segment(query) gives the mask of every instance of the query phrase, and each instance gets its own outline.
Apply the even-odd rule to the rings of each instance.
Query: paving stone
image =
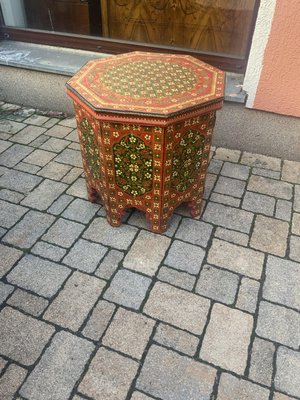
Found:
[[[122,400],[126,398],[127,393],[136,374],[139,364],[135,361],[120,355],[115,352],[100,347],[92,361],[88,371],[79,386],[79,391],[95,400],[100,400],[104,399],[109,400]]]
[[[289,222],[291,218],[292,208],[292,202],[284,200],[279,200],[281,199],[277,200],[275,216],[276,218],[284,220]]]
[[[12,146],[12,143],[2,140],[0,140],[0,153],[1,153],[11,146]]]
[[[6,284],[0,281],[0,305],[6,300],[9,295],[13,292],[14,288],[14,287],[8,284]]]
[[[7,363],[7,361],[2,358],[1,356],[0,359],[0,376],[1,374],[1,373],[3,370]]]
[[[243,180],[247,180],[249,176],[250,168],[246,166],[227,162],[225,162],[222,169],[221,174],[222,175],[232,178]]]
[[[11,190],[18,190],[18,192],[26,193],[29,192],[36,186],[41,182],[42,178],[22,172],[14,170],[9,170],[9,171],[3,174],[0,178],[0,186]]]
[[[48,151],[37,149],[24,159],[24,163],[25,162],[43,167],[44,166],[56,156],[56,154]]]
[[[195,291],[199,294],[213,299],[227,304],[233,304],[236,294],[238,288],[239,280],[238,275],[232,273],[227,271],[215,268],[209,265],[204,265],[201,271],[200,276],[197,283]]]
[[[253,319],[250,315],[238,310],[216,303],[213,307],[209,323],[205,334],[200,353],[200,358],[223,368],[234,372],[238,374],[244,374],[248,356],[248,348],[253,326]]]
[[[58,163],[54,161],[51,161],[43,168],[38,172],[38,175],[48,178],[60,181],[64,175],[65,175],[70,171],[71,167],[67,165]]]
[[[140,228],[148,230],[150,229],[150,224],[146,217],[144,213],[136,209],[130,217],[128,221],[129,224],[134,225]],[[162,234],[169,237],[173,236],[176,230],[181,219],[180,215],[174,214],[173,214],[170,221],[169,222],[168,230]]]
[[[42,238],[42,239],[54,244],[67,248],[71,247],[78,237],[82,232],[84,230],[85,226],[76,222],[71,221],[61,218],[59,218],[55,223]]]
[[[80,396],[76,395],[71,399],[74,400],[86,400],[86,399]]]
[[[100,277],[101,278],[106,279],[110,279],[118,267],[119,264],[122,260],[124,256],[124,253],[120,251],[112,249],[107,254],[95,272],[95,275]]]
[[[11,228],[28,210],[27,208],[17,205],[9,203],[5,201],[0,200],[0,207],[1,211],[0,216],[0,226],[4,227],[5,228]]]
[[[214,188],[214,192],[215,192],[227,195],[241,198],[243,194],[245,189],[246,183],[240,180],[234,179],[228,177],[222,176],[220,176]]]
[[[28,144],[39,137],[42,134],[46,131],[46,129],[41,127],[33,126],[26,126],[25,128],[20,131],[11,138],[12,141],[15,142],[22,144]]]
[[[242,246],[246,246],[248,245],[249,237],[248,235],[234,231],[218,227],[215,232],[215,237],[222,239],[226,241],[242,245]]]
[[[53,327],[46,323],[25,315],[20,312],[9,307],[5,307],[0,314],[0,353],[5,356],[26,366],[32,365],[37,359],[48,342],[55,330]]]
[[[257,168],[253,168],[252,170],[252,174],[261,176],[274,179],[280,179],[280,174],[282,174],[278,171],[274,171],[265,169]]]
[[[81,147],[80,149],[80,144],[78,143],[73,142],[67,147],[70,149],[72,149],[80,151]]]
[[[282,393],[274,392],[273,400],[294,400],[295,398],[290,397],[283,394]]]
[[[235,230],[240,231],[245,233],[249,233],[250,231],[253,219],[253,214],[247,211],[242,210],[220,204],[213,203],[209,202],[207,206],[203,216],[203,220],[226,228]]]
[[[48,301],[42,297],[36,296],[30,293],[20,289],[17,289],[9,299],[8,298],[7,304],[18,308],[36,317],[40,316],[47,306],[48,305]]]
[[[14,364],[11,364],[7,369],[4,374],[0,379],[0,398],[4,400],[13,400],[15,394],[23,382],[27,374],[27,370],[21,367]]]
[[[132,400],[150,400],[154,398],[150,397],[140,392],[135,391],[132,395],[133,396],[129,399]]]
[[[255,221],[254,230],[251,237],[250,246],[256,249],[276,255],[284,257],[286,252],[287,244],[287,240],[289,227],[288,223],[283,221],[258,215]]]
[[[211,174],[207,174],[205,182],[204,192],[203,197],[203,199],[208,199],[212,191],[214,186],[217,179],[217,175]]]
[[[33,151],[33,149],[29,147],[17,144],[14,144],[14,145],[10,147],[5,151],[0,154],[0,165],[2,165],[10,168],[15,166],[16,165]]]
[[[39,136],[34,140],[30,143],[31,148],[32,147],[34,147],[38,148],[39,147],[49,139],[48,135],[42,134]]]
[[[154,341],[163,345],[174,349],[175,350],[193,357],[196,353],[199,341],[198,337],[179,329],[177,329],[162,323],[160,323],[157,329],[154,337]]]
[[[44,124],[50,118],[41,115],[33,114],[24,121],[24,122],[28,124],[40,126]]]
[[[66,127],[59,125],[55,125],[47,131],[47,135],[53,137],[59,138],[63,138],[69,134],[72,130],[72,128]]]
[[[82,332],[84,336],[96,341],[100,340],[101,337],[105,331],[110,320],[116,308],[113,304],[103,300],[100,300],[95,307],[87,323]]]
[[[7,231],[8,230],[1,227],[0,228],[0,238],[4,236],[6,233]],[[0,263],[0,265],[0,277],[1,275],[1,269],[2,267]]]
[[[84,339],[75,336],[67,332],[61,331],[55,335],[50,345],[45,352],[37,365],[30,374],[20,391],[21,395],[32,400],[64,400],[69,399],[74,386],[79,379],[91,354],[94,349],[94,345]]]
[[[222,373],[219,384],[217,400],[269,400],[269,390],[253,383],[237,377],[231,375],[227,373]]]
[[[48,243],[40,241],[41,242],[37,242],[31,250],[32,254],[39,255],[45,258],[48,258],[54,261],[59,261],[65,256],[66,252],[66,250],[61,248],[57,246],[52,245]]]
[[[194,360],[158,346],[152,345],[147,355],[139,377],[136,384],[137,389],[143,390],[153,396],[166,400],[200,400],[210,400],[216,374],[215,369]]]
[[[256,337],[253,343],[251,355],[251,361],[249,374],[249,378],[254,381],[262,384],[267,386],[271,386],[272,381],[273,365],[273,359],[275,351],[275,345],[270,342]]]
[[[128,270],[123,269],[118,271],[112,280],[109,287],[105,292],[103,297],[108,300],[119,304],[129,308],[138,309],[143,301],[146,295],[146,293],[151,283],[151,279]]]
[[[16,133],[25,127],[26,125],[22,123],[8,120],[4,119],[0,120],[0,132],[8,133],[10,134],[14,134]]]
[[[137,237],[134,242],[126,256],[123,262],[123,266],[129,269],[144,273],[144,274],[152,276],[156,273],[159,266],[170,244],[171,240],[164,236],[158,235],[154,233],[142,230]]]
[[[292,233],[300,236],[300,213],[293,213],[292,226]]]
[[[79,138],[78,136],[77,129],[75,129],[65,137],[65,139],[75,142],[79,142]]]
[[[68,149],[63,150],[60,154],[56,156],[55,161],[66,164],[71,165],[77,167],[81,167],[82,169],[82,162],[81,153],[78,151],[70,149],[66,148]]]
[[[296,236],[291,236],[290,239],[290,247],[289,258],[295,261],[299,261],[300,263],[300,237]]]
[[[11,191],[7,189],[1,189],[0,192],[0,197],[2,200],[6,200],[10,202],[18,204],[24,197],[24,195],[15,191]]]
[[[91,219],[92,219],[99,209],[99,205],[80,199],[75,199],[68,207],[63,213],[62,216],[69,219],[84,223],[89,223]]]
[[[74,118],[66,118],[60,121],[59,124],[60,125],[61,125],[72,128],[76,128],[77,124],[76,123],[76,118],[72,117]]]
[[[241,274],[246,275],[252,278],[260,279],[264,260],[264,254],[256,251],[229,243],[218,239],[214,239],[211,247],[209,251],[207,261],[211,264],[222,267]]]
[[[273,170],[274,171],[280,171],[281,169],[281,159],[267,156],[259,154],[255,154],[246,152],[244,152],[241,159],[241,164],[244,164],[249,166],[254,167]]]
[[[247,190],[260,193],[282,199],[289,200],[292,198],[292,184],[276,180],[255,175],[251,175],[247,189]]]
[[[223,164],[224,163],[220,160],[215,159],[211,159],[211,160],[208,167],[207,171],[208,173],[219,174],[222,168]]]
[[[236,304],[236,307],[242,310],[247,311],[253,314],[256,310],[257,304],[258,293],[260,286],[259,282],[255,280],[247,278],[248,277],[243,277],[241,281],[241,283],[240,287]]]
[[[65,149],[70,143],[68,140],[61,139],[53,137],[49,138],[48,139],[45,143],[40,146],[41,149],[53,152],[58,153]]]
[[[87,199],[87,193],[86,182],[84,178],[78,178],[70,187],[67,191],[67,194],[77,197],[84,198],[82,199]]]
[[[170,248],[167,256],[165,260],[165,264],[174,268],[188,272],[192,274],[198,274],[202,264],[205,255],[205,251],[200,248],[200,247],[177,240],[175,240],[172,244]]]
[[[126,225],[122,225],[117,228],[113,227],[103,218],[96,218],[91,224],[84,234],[83,237],[92,241],[98,242],[108,246],[110,246],[120,250],[125,250],[129,247],[138,231],[136,227]]]
[[[20,203],[22,204],[42,211],[47,209],[64,191],[67,187],[67,185],[60,182],[56,182],[52,180],[45,179],[41,184],[25,197],[25,199]]]
[[[237,207],[239,207],[241,202],[241,199],[236,198],[229,196],[213,192],[211,195],[210,200],[210,201],[223,204],[232,206]]]
[[[276,365],[275,388],[279,390],[283,391],[290,395],[300,397],[300,353],[284,347],[280,346],[277,353]]]
[[[240,157],[241,153],[239,150],[235,150],[227,149],[219,147],[219,148],[216,149],[216,152],[214,158],[217,159],[225,161],[238,162]]]
[[[57,215],[61,214],[62,211],[70,204],[73,199],[73,197],[65,194],[63,194],[56,200],[55,201],[47,211],[52,214]]]
[[[37,211],[30,210],[24,217],[20,222],[19,222],[4,236],[3,241],[21,248],[30,248],[38,239],[50,226],[54,222],[54,217],[49,215],[44,214]]]
[[[67,281],[63,289],[52,302],[44,315],[44,319],[48,320],[56,324],[77,332],[80,327],[99,297],[105,285],[105,281],[99,279],[76,271]]]
[[[293,183],[300,184],[300,162],[284,160],[283,165],[282,171],[282,175],[281,179],[285,181]]]
[[[9,171],[9,169],[5,167],[0,165],[0,176],[1,176],[5,173]]]
[[[205,324],[210,305],[210,301],[202,297],[186,291],[182,290],[161,282],[157,282],[151,290],[149,299],[144,307],[144,313],[152,317],[163,321],[196,334],[201,334]]]
[[[273,216],[274,212],[275,204],[275,198],[264,195],[247,191],[244,197],[242,205],[242,208],[251,211],[255,213],[259,213],[264,214],[269,216]]]
[[[300,185],[295,185],[294,203],[294,211],[299,212],[300,212]]]
[[[171,284],[187,290],[191,292],[193,288],[196,280],[195,276],[193,276],[189,274],[184,272],[180,272],[171,268],[165,267],[167,266],[162,266],[159,270],[159,272],[157,278],[160,280]]]
[[[100,244],[94,243],[89,242],[85,240],[79,239],[68,254],[64,259],[63,262],[68,265],[72,267],[85,272],[90,273],[94,272],[98,265],[100,261],[106,253],[108,249]]]
[[[45,297],[52,297],[59,289],[70,273],[70,269],[50,261],[44,260],[38,257],[28,254],[24,256],[7,276],[7,281],[20,287],[34,292]]]
[[[213,227],[209,224],[191,219],[183,218],[179,227],[175,235],[176,238],[178,239],[205,247],[206,247],[211,235]]]
[[[62,178],[62,182],[64,183],[71,184],[81,175],[83,171],[82,168],[74,167]],[[87,198],[86,188],[85,190],[85,195],[83,196],[78,196],[80,197]]]
[[[155,321],[140,314],[121,308],[119,308],[109,326],[102,341],[103,345],[131,356],[132,358],[141,359],[154,327]]]
[[[58,122],[61,121],[57,118],[51,118],[47,120],[43,125],[43,127],[46,127],[47,129],[52,127],[53,126]]]
[[[263,288],[263,296],[264,298],[273,302],[282,304],[292,308],[298,309],[300,312],[300,293],[299,289],[300,275],[300,264],[298,263],[271,256],[268,256],[266,271],[266,276]]]
[[[4,245],[0,243],[0,255],[1,253],[0,262],[0,278],[2,278],[13,266],[21,257],[24,253],[19,250],[15,249]]]
[[[21,162],[17,164],[14,168],[15,169],[23,172],[27,172],[27,173],[35,175],[40,169],[42,168],[36,165],[26,163],[21,161]]]
[[[262,301],[260,303],[256,332],[260,337],[268,339],[278,343],[280,343],[299,350],[300,340],[300,333],[299,329],[300,323],[300,314],[288,308]]]

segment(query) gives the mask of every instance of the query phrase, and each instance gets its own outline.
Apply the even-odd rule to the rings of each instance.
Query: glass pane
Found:
[[[255,0],[0,0],[2,11],[6,25],[60,32],[94,35],[110,38],[153,44],[157,44],[198,50],[205,52],[241,57],[245,56],[249,35]]]

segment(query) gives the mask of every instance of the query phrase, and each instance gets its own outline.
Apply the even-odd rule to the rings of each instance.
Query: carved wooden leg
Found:
[[[92,187],[87,183],[86,183],[88,198],[89,201],[93,203],[97,202],[98,198],[98,195],[96,189]]]
[[[196,218],[200,216],[202,212],[202,193],[197,199],[189,202],[187,204],[190,210],[190,213],[193,218]]]

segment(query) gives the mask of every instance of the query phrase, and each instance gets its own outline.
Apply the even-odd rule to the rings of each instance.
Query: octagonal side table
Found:
[[[187,203],[194,218],[200,214],[201,204],[209,158],[210,145],[217,111],[223,104],[224,76],[223,72],[190,56],[137,52],[133,52],[88,62],[67,84],[68,93],[74,102],[78,130],[89,199],[94,202],[99,197],[106,210],[108,222],[114,226],[119,226],[125,209],[134,207],[144,212],[150,223],[151,230],[160,233],[166,230],[170,219],[176,207],[183,203]]]

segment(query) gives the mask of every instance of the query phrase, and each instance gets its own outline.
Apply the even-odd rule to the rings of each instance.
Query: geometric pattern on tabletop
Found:
[[[114,226],[119,226],[126,208],[136,208],[146,213],[153,232],[164,232],[175,208],[184,202],[188,203],[193,216],[199,216],[207,169],[211,139],[217,110],[223,106],[224,72],[190,56],[135,52],[97,60],[90,61],[67,83],[68,93],[73,98],[89,198],[93,202],[99,197],[106,210],[108,222]]]

